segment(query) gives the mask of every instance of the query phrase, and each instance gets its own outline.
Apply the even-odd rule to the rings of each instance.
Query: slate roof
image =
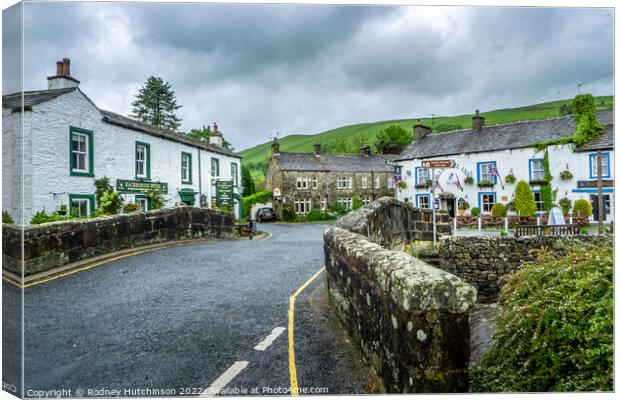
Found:
[[[30,107],[53,99],[63,94],[71,92],[77,89],[76,87],[69,88],[48,90],[30,91],[23,92],[24,107]],[[20,109],[22,105],[22,91],[17,93],[11,94],[2,97],[2,108]]]
[[[318,171],[341,172],[392,172],[392,167],[386,163],[386,159],[379,156],[364,156],[357,154],[323,154],[317,156],[313,153],[282,153],[272,156],[278,163],[280,169],[287,171]]]
[[[152,126],[110,111],[99,109],[93,102],[93,106],[99,110],[102,115],[102,120],[107,123],[138,131],[159,137],[186,144],[205,149],[220,154],[227,155],[232,157],[241,158],[240,156],[225,148],[211,144],[206,141],[196,139],[165,129]],[[76,87],[69,88],[46,90],[23,92],[24,103],[24,107],[28,108],[33,106],[53,99],[63,94],[71,92],[75,90],[80,90]],[[22,92],[7,95],[2,97],[2,107],[20,110],[22,102]],[[84,95],[89,101],[88,97]]]
[[[155,127],[149,124],[143,123],[122,115],[109,111],[100,109],[104,122],[134,130],[139,131],[152,135],[179,142],[198,147],[217,153],[239,158],[242,158],[233,152],[223,147],[211,144],[206,141],[196,139],[166,129]]]
[[[548,141],[563,138],[571,135],[574,131],[576,123],[571,115],[557,118],[486,126],[479,130],[473,129],[466,129],[430,135],[411,143],[398,158],[398,160],[416,159],[433,157],[521,148],[528,147],[535,143]],[[597,118],[601,124],[607,126],[613,131],[613,110],[607,110],[597,112]],[[613,143],[613,132],[611,138]]]

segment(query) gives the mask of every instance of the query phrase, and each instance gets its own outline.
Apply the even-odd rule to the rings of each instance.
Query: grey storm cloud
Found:
[[[346,124],[440,114],[446,115],[529,104],[574,96],[577,84],[585,81],[584,90],[599,94],[613,93],[613,8],[552,8],[367,6],[120,3],[26,3],[24,8],[25,90],[44,88],[46,76],[53,74],[56,60],[66,56],[72,59],[72,74],[82,82],[81,87],[100,107],[127,114],[134,94],[147,77],[154,74],[170,82],[176,92],[183,131],[217,121],[238,150],[263,142],[273,133],[314,133]],[[17,50],[16,41],[3,41],[3,94],[20,89],[10,77],[18,71],[8,52]],[[18,29],[11,17],[17,13],[11,8],[3,13],[4,37]]]

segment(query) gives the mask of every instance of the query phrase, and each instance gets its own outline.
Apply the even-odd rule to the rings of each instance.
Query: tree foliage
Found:
[[[608,391],[613,390],[613,249],[610,245],[594,246],[582,245],[569,251],[568,256],[557,259],[548,253],[542,253],[537,261],[526,264],[516,272],[506,276],[499,298],[500,311],[494,323],[495,329],[492,345],[477,365],[473,367],[470,376],[473,391],[485,392]]]
[[[533,216],[537,209],[533,192],[530,185],[526,181],[520,180],[517,184],[515,191],[515,196],[514,205],[515,209],[520,216]]]
[[[149,208],[153,210],[159,209],[165,206],[165,200],[160,188],[156,186],[153,186],[147,190],[145,194],[148,200]]]
[[[250,214],[252,207],[256,204],[264,204],[272,200],[272,191],[261,191],[248,196],[246,198],[245,194],[242,199],[242,218],[245,220]]]
[[[10,215],[7,210],[3,210],[2,213],[2,223],[13,224],[14,224],[14,221]]]
[[[590,94],[584,94],[582,95],[577,95],[573,100],[571,104],[571,110],[577,125],[576,129],[572,136],[572,142],[578,145],[582,145],[589,141],[592,138],[603,132],[603,128],[596,118],[596,106],[594,97]]]
[[[135,100],[131,103],[133,109],[130,116],[151,125],[176,131],[180,125],[181,119],[178,118],[175,113],[181,106],[177,104],[174,92],[168,82],[164,82],[160,77],[150,76],[139,90]]]
[[[241,175],[243,191],[242,193],[242,197],[246,197],[251,195],[256,192],[254,181],[251,175],[249,168],[242,164],[241,169]]]
[[[497,217],[505,217],[507,212],[507,208],[504,204],[500,203],[496,203],[491,207],[491,212],[492,216]]]
[[[412,134],[403,128],[397,125],[391,125],[377,133],[375,147],[378,153],[383,154],[400,154],[413,140]]]
[[[544,210],[548,212],[555,206],[555,199],[557,190],[553,191],[551,184],[553,177],[551,174],[550,169],[549,158],[547,149],[545,150],[543,160],[544,174],[544,181],[547,183],[542,185],[541,184],[540,193],[543,203]]]
[[[185,134],[188,136],[200,140],[208,142],[210,137],[212,133],[210,126],[203,126],[203,127],[199,129],[192,129]],[[228,141],[222,136],[222,146],[227,149],[232,151],[234,149],[229,141]]]

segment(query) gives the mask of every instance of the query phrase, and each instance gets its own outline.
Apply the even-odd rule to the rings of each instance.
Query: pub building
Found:
[[[17,224],[29,224],[33,215],[43,210],[50,215],[64,205],[79,216],[93,216],[96,209],[94,180],[106,177],[127,203],[135,203],[142,211],[150,208],[145,193],[150,187],[158,187],[163,194],[166,208],[181,204],[214,208],[217,199],[234,207],[235,215],[240,214],[240,177],[241,157],[222,146],[223,139],[216,123],[209,141],[197,140],[176,132],[152,126],[110,111],[98,108],[79,87],[80,82],[70,74],[70,60],[66,58],[57,62],[56,74],[47,78],[48,89],[8,94],[2,98],[3,139],[3,207]],[[216,185],[227,192],[217,192]]]
[[[472,128],[432,134],[431,129],[419,122],[413,127],[414,141],[395,160],[401,171],[401,178],[407,188],[397,190],[397,198],[423,208],[431,207],[432,187],[435,187],[435,207],[446,210],[453,216],[459,213],[459,204],[467,202],[471,208],[478,207],[482,214],[490,214],[492,206],[496,203],[507,204],[514,200],[514,194],[517,182],[521,180],[529,182],[532,188],[539,214],[544,210],[541,186],[547,183],[545,171],[545,152],[537,144],[553,142],[571,136],[575,130],[576,123],[572,115],[546,119],[485,126],[485,119],[477,110],[472,118]],[[601,153],[601,166],[603,182],[603,219],[606,223],[614,220],[614,165],[613,110],[597,111],[597,119],[604,128],[604,132],[583,145],[559,144],[546,146],[551,188],[556,192],[556,205],[562,199],[569,199],[572,205],[578,199],[588,200],[593,206],[592,221],[598,220],[597,157]],[[450,161],[443,167],[429,168],[429,161]]]

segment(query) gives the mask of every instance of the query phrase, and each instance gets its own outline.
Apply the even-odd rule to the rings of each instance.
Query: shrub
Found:
[[[2,215],[2,223],[13,224],[14,224],[14,221],[8,212],[9,211],[3,210]]]
[[[361,197],[357,194],[354,194],[353,198],[352,196],[352,209],[354,210],[359,208],[363,205]]]
[[[471,209],[471,215],[474,216],[479,216],[481,212],[480,208],[476,207],[475,207]]]
[[[133,203],[127,203],[123,208],[123,213],[135,213],[138,209],[138,205]]]
[[[470,185],[471,185],[475,182],[474,181],[473,177],[469,176],[468,176],[464,178],[464,183]]]
[[[96,203],[99,205],[102,197],[105,193],[113,191],[114,189],[110,183],[110,179],[105,176],[103,177],[94,181],[94,185],[96,189],[95,191],[95,195]]]
[[[307,220],[312,221],[322,221],[327,220],[334,219],[334,217],[328,213],[319,210],[313,209],[307,215]]]
[[[613,387],[613,251],[611,246],[599,246],[590,248],[575,248],[565,257],[556,260],[551,254],[542,253],[537,261],[528,263],[516,272],[506,276],[499,297],[500,311],[494,323],[495,331],[492,344],[488,351],[471,369],[470,381],[473,392],[482,392],[611,391]]]
[[[507,207],[504,204],[500,203],[496,203],[491,207],[491,212],[492,216],[497,217],[502,217],[506,216],[507,211]]]
[[[533,192],[530,185],[526,181],[520,180],[517,184],[515,191],[515,199],[514,201],[515,209],[520,216],[533,216],[537,209]]]
[[[575,201],[573,208],[573,215],[577,216],[581,216],[588,217],[592,215],[592,206],[588,201],[583,199],[580,199]]]
[[[459,203],[458,208],[460,210],[466,210],[470,208],[470,204],[466,201],[463,201]]]
[[[288,222],[292,222],[296,220],[296,215],[294,211],[292,206],[289,204],[284,204],[282,207],[282,218],[283,220]]]
[[[256,204],[264,204],[268,202],[272,199],[272,191],[260,191],[262,192],[257,192],[251,195],[242,198],[242,218],[245,220],[251,211],[252,207]]]
[[[30,222],[31,225],[35,225],[45,223],[74,219],[78,217],[75,216],[68,215],[66,216],[62,216],[56,213],[49,215],[44,210],[36,212]]]
[[[149,208],[152,210],[160,209],[164,206],[165,202],[163,195],[159,187],[155,186],[149,188],[145,193],[149,203]]]
[[[508,184],[512,184],[516,182],[516,177],[512,174],[510,174],[505,177],[505,182]]]
[[[329,211],[336,216],[340,216],[345,215],[348,211],[348,209],[344,205],[336,203],[329,207]]]
[[[110,215],[117,214],[122,207],[123,203],[123,200],[119,193],[115,191],[104,192],[99,201],[99,206],[97,210],[97,215]]]

